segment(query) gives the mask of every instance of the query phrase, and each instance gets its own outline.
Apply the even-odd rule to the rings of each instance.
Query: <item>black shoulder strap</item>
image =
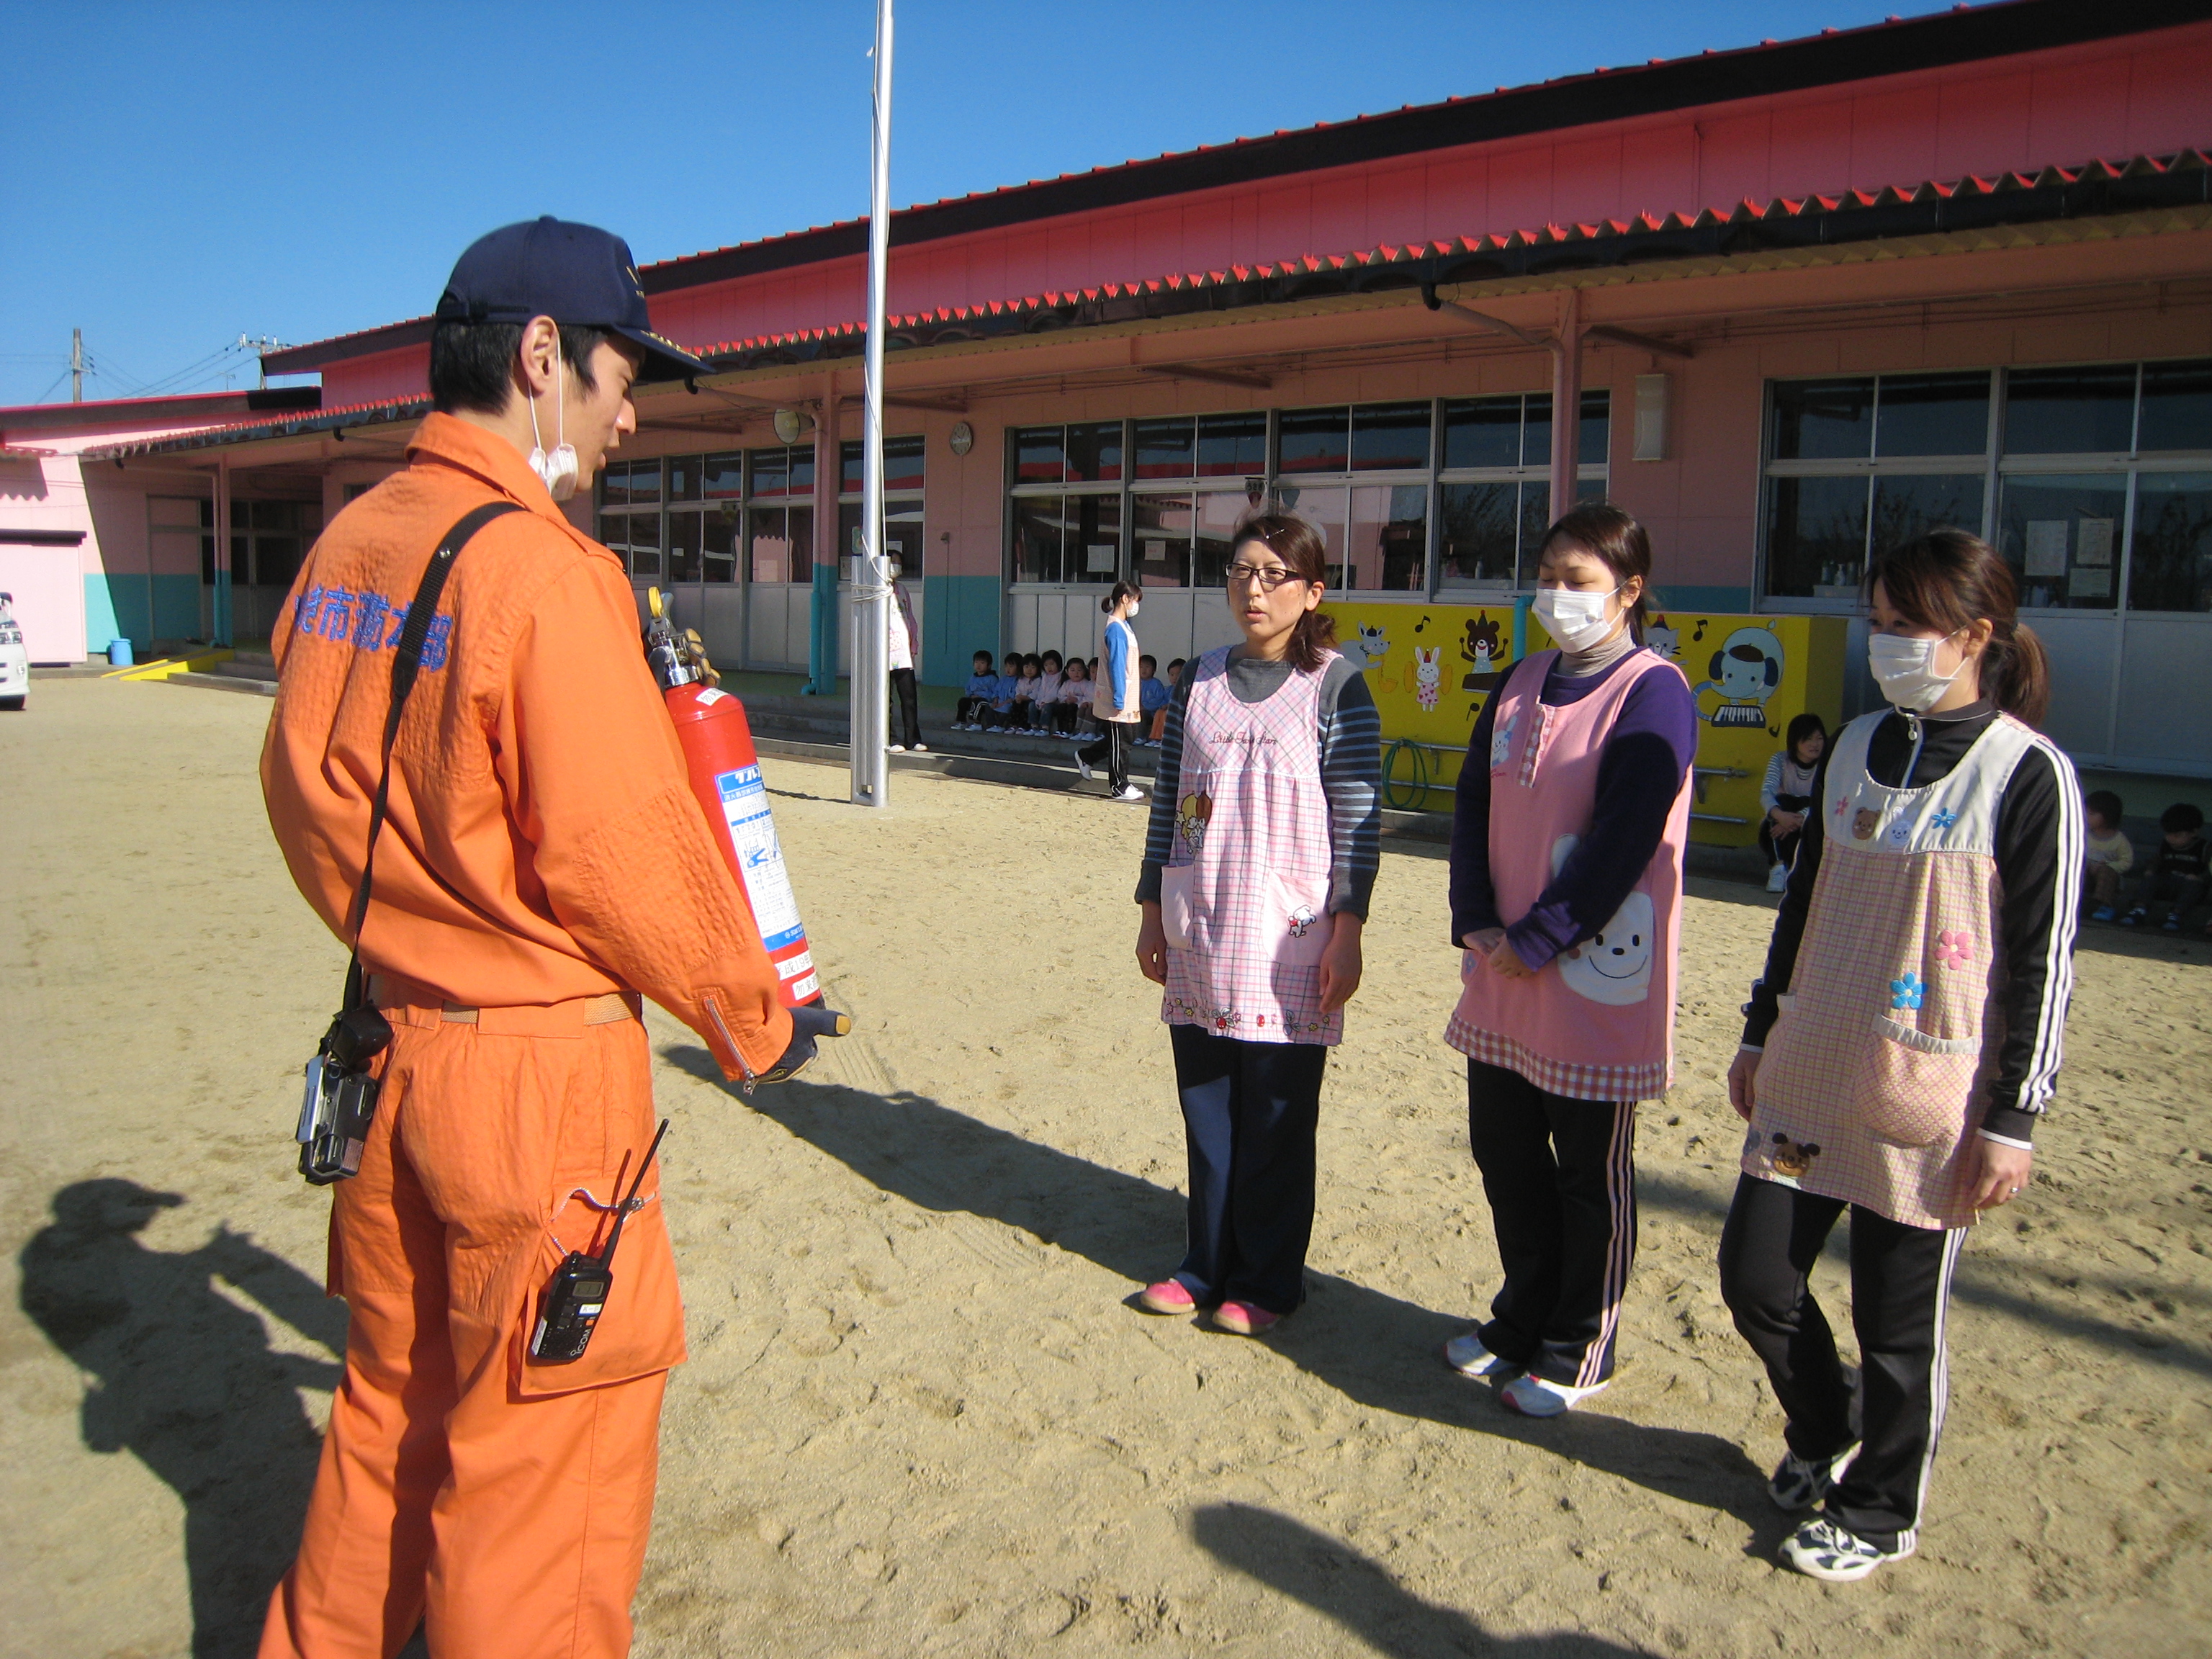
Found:
[[[362,874],[347,920],[352,952],[345,988],[345,1006],[349,1008],[362,1005],[366,988],[357,951],[371,895],[375,851],[386,814],[392,753],[403,712],[416,679],[431,623],[452,566],[459,551],[482,527],[497,517],[523,510],[518,502],[493,501],[471,510],[451,528],[431,556],[400,630],[392,677],[391,700],[381,741],[380,779],[373,801]]]

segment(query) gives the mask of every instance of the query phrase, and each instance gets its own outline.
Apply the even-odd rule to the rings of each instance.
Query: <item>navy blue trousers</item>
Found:
[[[1215,1036],[1193,1025],[1170,1026],[1188,1156],[1188,1251],[1176,1275],[1202,1307],[1239,1300],[1280,1315],[1294,1311],[1304,1297],[1304,1268],[1315,1213],[1318,1104],[1328,1048],[1320,1044],[1254,1042]]]

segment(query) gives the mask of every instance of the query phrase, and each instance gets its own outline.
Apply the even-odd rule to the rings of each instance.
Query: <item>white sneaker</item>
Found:
[[[905,745],[898,744],[892,744],[888,746],[888,752],[894,753],[906,753]]]
[[[1132,784],[1125,787],[1110,798],[1115,801],[1126,803],[1133,803],[1150,799],[1148,792]]]
[[[1560,1415],[1606,1387],[1605,1382],[1584,1389],[1559,1384],[1525,1373],[1507,1383],[1500,1391],[1500,1401],[1510,1409],[1530,1418],[1548,1418]]]
[[[1766,890],[1771,893],[1782,893],[1787,890],[1790,872],[1787,866],[1778,864],[1771,868],[1766,884]]]
[[[927,744],[921,743],[915,743],[912,747],[912,750],[918,753],[927,752]]]
[[[1802,1573],[1829,1583],[1850,1583],[1866,1578],[1886,1562],[1905,1559],[1914,1553],[1915,1542],[1904,1540],[1902,1547],[1887,1553],[1824,1516],[1808,1520],[1781,1546],[1781,1560]]]
[[[1090,781],[1095,776],[1092,769],[1079,753],[1073,757],[1080,778],[1085,781]]]
[[[1475,1331],[1470,1330],[1449,1340],[1441,1350],[1445,1362],[1454,1370],[1470,1378],[1488,1378],[1518,1374],[1523,1367],[1489,1352],[1482,1346]]]

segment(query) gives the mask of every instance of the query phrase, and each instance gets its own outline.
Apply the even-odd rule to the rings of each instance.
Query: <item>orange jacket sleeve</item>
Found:
[[[674,1014],[706,1042],[728,1078],[767,1071],[790,1043],[790,1018],[776,1000],[777,978],[750,912],[690,790],[676,733],[643,659],[629,586],[603,559],[580,559],[537,596],[531,617],[519,629],[496,724],[495,763],[550,915],[610,971]]]

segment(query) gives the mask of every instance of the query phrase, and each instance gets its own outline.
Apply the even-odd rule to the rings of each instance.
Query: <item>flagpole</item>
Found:
[[[883,362],[889,222],[889,162],[893,35],[892,0],[878,0],[874,50],[867,325],[863,429],[864,489],[860,550],[854,586],[854,642],[850,681],[850,747],[852,801],[878,809],[888,806],[888,623],[890,600],[887,563],[883,550]]]

